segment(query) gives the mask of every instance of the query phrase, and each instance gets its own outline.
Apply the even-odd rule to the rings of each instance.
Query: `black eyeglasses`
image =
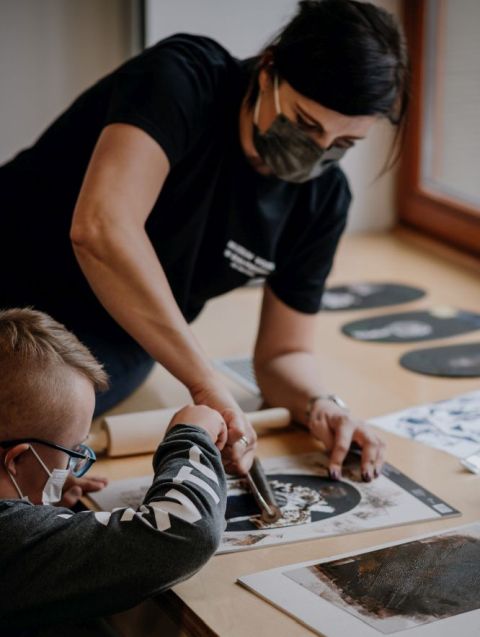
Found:
[[[82,477],[90,468],[96,460],[96,456],[94,451],[89,446],[82,443],[77,445],[74,449],[70,449],[49,441],[33,438],[22,438],[20,439],[14,439],[0,442],[0,447],[6,449],[10,448],[19,444],[27,443],[32,444],[40,444],[66,453],[69,457],[69,462],[67,468],[74,477]]]

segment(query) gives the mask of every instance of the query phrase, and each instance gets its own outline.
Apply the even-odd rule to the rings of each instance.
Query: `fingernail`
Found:
[[[363,472],[362,474],[362,478],[364,482],[371,482],[372,480],[372,476],[370,472]]]
[[[329,470],[329,476],[331,480],[338,481],[340,476],[338,470],[330,469]]]

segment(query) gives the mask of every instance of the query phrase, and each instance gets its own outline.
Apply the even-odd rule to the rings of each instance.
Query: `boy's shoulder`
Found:
[[[57,520],[75,515],[75,512],[67,508],[48,505],[37,505],[33,504],[27,500],[15,499],[5,499],[0,501],[0,543],[2,536],[9,537],[9,542],[11,546],[16,538],[24,542],[27,535],[38,533],[42,524],[49,524],[53,523]]]

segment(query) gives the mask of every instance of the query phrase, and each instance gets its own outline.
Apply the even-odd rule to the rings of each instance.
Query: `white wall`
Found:
[[[181,31],[208,35],[217,40],[238,57],[254,56],[288,20],[295,10],[297,0],[184,0],[146,0],[146,43],[150,44],[173,33]],[[360,143],[357,148],[348,153],[342,164],[350,180],[354,196],[348,228],[349,232],[382,230],[392,226],[395,218],[394,199],[394,174],[391,172],[377,179],[387,156],[392,136],[391,127],[384,123],[371,132],[368,139]],[[373,0],[377,4],[398,16],[400,11],[400,0]]]
[[[132,0],[0,0],[0,83],[1,91],[0,114],[0,164],[23,147],[33,142],[47,125],[86,87],[129,57],[136,44],[131,28],[134,16]]]
[[[296,5],[296,0],[145,0],[145,38],[147,46],[175,32],[187,32],[210,36],[222,44],[233,54],[241,58],[255,55],[290,18]]]

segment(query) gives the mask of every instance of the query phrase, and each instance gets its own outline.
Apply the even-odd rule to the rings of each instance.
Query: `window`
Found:
[[[412,60],[412,101],[406,139],[406,145],[400,172],[399,199],[400,222],[412,226],[466,251],[480,257],[480,39],[477,34],[480,23],[480,2],[476,0],[416,0],[405,2],[405,27]]]

